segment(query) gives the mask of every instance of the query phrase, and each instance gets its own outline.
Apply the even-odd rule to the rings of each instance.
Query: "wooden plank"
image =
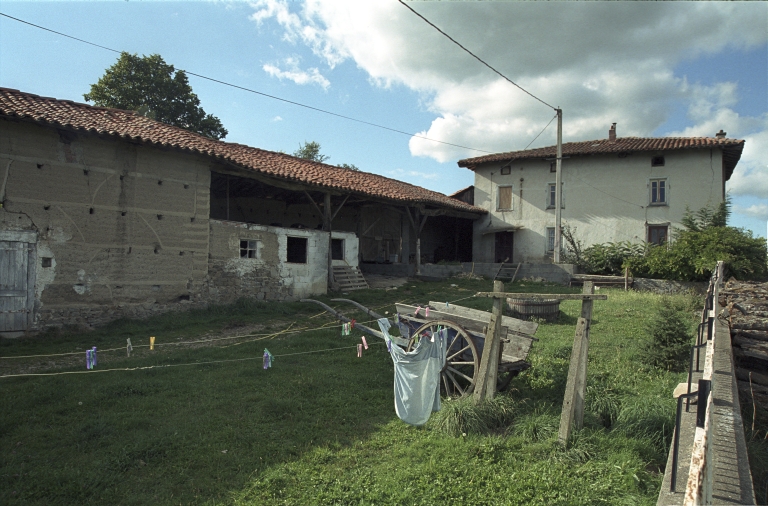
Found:
[[[572,428],[575,404],[575,391],[578,369],[581,363],[581,356],[583,340],[582,337],[587,324],[586,320],[580,317],[577,322],[575,335],[567,379],[566,389],[564,398],[558,435],[558,439],[561,444],[567,445],[570,439]]]
[[[426,317],[424,308],[423,307],[417,318],[421,318],[425,321],[446,319],[453,321],[458,324],[467,329],[484,334],[489,322],[474,319],[462,316],[435,310],[430,310],[429,317]],[[403,304],[396,304],[397,312],[401,314],[410,315],[414,315],[416,308],[417,307]]]
[[[606,295],[588,294],[553,294],[531,293],[502,293],[498,295],[502,297],[527,300],[539,299],[548,300],[607,300],[608,296]],[[497,295],[493,292],[479,292],[474,295],[480,297],[494,297]]]
[[[584,401],[586,390],[586,386],[588,355],[588,343],[593,301],[585,298],[582,303],[582,311],[577,323],[572,352],[570,361],[558,435],[559,442],[567,446],[573,430],[582,428],[583,423]],[[592,282],[586,281],[583,290],[587,295],[594,292],[594,286]]]
[[[580,357],[580,361],[576,385],[576,397],[574,411],[574,429],[579,430],[583,427],[584,406],[586,391],[587,370],[588,360],[589,336],[590,331],[593,306],[593,300],[584,300],[582,303],[581,317],[588,321],[585,330],[584,328],[582,351]],[[583,293],[587,294],[594,293],[594,284],[590,281],[585,281],[583,289]]]
[[[495,380],[491,386],[491,368],[496,372],[498,365],[498,358],[494,359],[491,357],[498,357],[502,319],[501,319],[504,301],[504,299],[499,296],[494,298],[492,315],[489,323],[479,370],[475,376],[475,388],[473,396],[475,402],[480,403],[488,397],[492,398],[495,392]],[[503,282],[496,280],[494,283],[494,293],[499,294],[503,292]]]
[[[451,304],[446,307],[446,302],[429,301],[429,305],[440,312],[462,316],[475,320],[484,321],[487,325],[490,321],[491,313],[484,311]],[[506,316],[502,316],[502,325],[506,327],[512,331],[531,335],[535,334],[538,328],[538,323],[526,321]]]

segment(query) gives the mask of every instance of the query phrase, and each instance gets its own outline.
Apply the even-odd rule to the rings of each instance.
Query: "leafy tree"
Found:
[[[321,145],[315,141],[311,141],[300,145],[298,150],[293,153],[293,156],[304,159],[316,162],[323,163],[331,157],[320,153]]]
[[[98,106],[131,110],[165,123],[192,131],[213,139],[223,139],[228,133],[218,118],[206,113],[200,105],[200,100],[190,87],[185,71],[175,70],[174,66],[166,63],[160,55],[140,56],[123,52],[114,65],[108,68],[96,84],[92,84],[89,93],[84,94],[85,101],[93,102]]]
[[[322,163],[330,159],[330,156],[325,155],[320,152],[321,146],[317,141],[310,141],[300,145],[298,150],[293,153],[293,156],[300,158]],[[353,164],[342,163],[337,166],[339,167],[354,171],[359,171],[359,168]]]

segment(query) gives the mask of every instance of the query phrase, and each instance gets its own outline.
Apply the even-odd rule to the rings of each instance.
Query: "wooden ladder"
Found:
[[[368,289],[369,285],[363,276],[358,267],[346,266],[333,266],[333,277],[336,283],[338,283],[340,290],[346,291],[353,290]]]

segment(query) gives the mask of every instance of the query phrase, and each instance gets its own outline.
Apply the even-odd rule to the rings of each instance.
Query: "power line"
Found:
[[[473,151],[492,154],[492,152],[448,142],[434,139],[400,130],[364,120],[348,116],[323,109],[276,96],[203,75],[182,69],[177,70],[196,77],[241,90],[308,109],[370,126],[386,130],[404,135]],[[29,22],[0,12],[0,15],[24,24],[83,43],[106,50],[120,54],[123,52],[121,51],[82,39]]]
[[[400,3],[439,32],[477,60],[495,73],[522,91],[543,104],[557,111],[557,108],[537,97],[507,77],[476,55],[434,24],[427,19],[422,15],[409,6],[402,0],[398,0]]]
[[[535,141],[549,126],[556,117],[557,119],[557,113],[548,123],[544,128],[523,150],[523,151],[527,150],[529,146],[535,142]]]

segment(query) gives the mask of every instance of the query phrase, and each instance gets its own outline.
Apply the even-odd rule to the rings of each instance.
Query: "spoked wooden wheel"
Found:
[[[437,320],[425,324],[414,331],[413,336],[426,337],[437,334],[438,326],[447,330],[446,357],[446,364],[441,373],[441,394],[448,397],[458,397],[466,395],[473,391],[475,384],[475,373],[479,371],[480,357],[473,338],[459,325],[450,321],[442,320]],[[411,351],[413,343],[412,339],[406,351]]]

